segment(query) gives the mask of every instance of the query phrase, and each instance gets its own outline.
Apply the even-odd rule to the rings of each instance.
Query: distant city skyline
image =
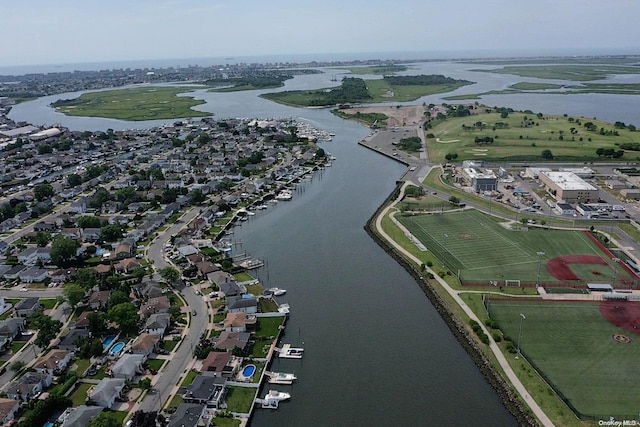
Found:
[[[146,60],[177,58],[198,58],[251,56],[280,57],[300,55],[345,55],[366,52],[401,52],[406,59],[413,51],[418,59],[431,52],[432,57],[457,56],[486,56],[492,52],[506,56],[607,54],[640,54],[640,27],[636,22],[640,12],[640,3],[632,0],[583,1],[573,0],[540,0],[536,2],[501,0],[400,0],[393,2],[376,0],[326,1],[276,0],[264,2],[242,2],[227,0],[113,0],[106,2],[91,0],[80,2],[71,0],[15,2],[4,0],[0,9],[0,36],[3,40],[0,67],[27,65]]]

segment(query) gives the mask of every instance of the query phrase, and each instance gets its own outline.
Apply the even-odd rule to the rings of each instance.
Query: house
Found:
[[[62,283],[67,281],[76,276],[77,269],[72,267],[67,269],[59,269],[52,272],[49,276],[52,282],[58,283]]]
[[[115,272],[122,274],[127,274],[131,273],[137,269],[142,267],[141,266],[137,259],[133,258],[126,258],[128,259],[123,259],[119,262],[114,265]]]
[[[16,265],[9,270],[4,273],[3,277],[8,280],[13,280],[18,278],[19,277],[19,273],[27,268],[26,266],[22,265]]]
[[[42,308],[39,302],[38,298],[26,298],[18,302],[15,306],[15,311],[18,317],[29,317],[33,316],[36,312],[41,310]]]
[[[224,330],[231,332],[246,332],[255,329],[255,326],[258,319],[254,316],[249,316],[244,312],[237,312],[235,313],[228,313],[224,320],[223,326]]]
[[[243,313],[253,314],[257,313],[257,308],[258,306],[256,298],[243,298],[239,296],[235,297],[228,297],[226,302],[228,309],[228,313],[245,312]]]
[[[156,298],[162,296],[164,293],[162,289],[157,282],[147,281],[133,287],[135,294],[140,298]]]
[[[9,338],[11,340],[15,339],[24,330],[25,320],[22,318],[12,317],[14,318],[8,318],[4,320],[0,321],[0,336]]]
[[[7,398],[14,399],[21,401],[26,402],[39,395],[41,392],[52,384],[53,378],[52,374],[45,374],[33,372],[29,372],[18,379],[11,382],[6,388]]]
[[[88,209],[88,200],[86,197],[82,197],[76,201],[73,202],[69,208],[68,211],[80,214],[86,213]]]
[[[230,281],[225,281],[221,282],[217,285],[221,292],[227,297],[231,297],[239,295],[243,292],[242,291],[237,283],[233,280],[228,280]],[[220,273],[218,272],[212,273],[213,274]],[[212,280],[214,283],[216,282]]]
[[[186,245],[177,247],[177,249],[181,256],[185,257],[191,255],[200,253],[199,252],[199,250],[195,247],[194,246],[189,244],[190,245]]]
[[[89,306],[94,310],[98,310],[106,307],[108,299],[110,295],[110,291],[94,291],[90,296],[88,302]]]
[[[126,380],[123,378],[103,378],[88,394],[88,398],[98,406],[105,408],[111,409],[117,400],[121,398],[122,392],[126,384]]]
[[[48,270],[36,267],[32,267],[27,269],[20,272],[19,275],[21,282],[26,283],[40,283],[44,282],[48,277],[49,279],[49,275]]]
[[[43,222],[42,221],[37,223],[34,226],[34,231],[37,232],[44,232],[53,233],[57,231],[57,227],[55,223],[51,223]]]
[[[0,398],[0,424],[4,425],[4,424],[14,420],[15,414],[18,410],[20,405],[19,401],[14,399]]]
[[[156,334],[162,337],[165,333],[171,322],[169,313],[155,313],[150,315],[145,324],[145,329],[148,333],[152,334]]]
[[[140,309],[140,313],[145,316],[156,313],[167,313],[170,306],[170,302],[167,296],[160,296],[162,297],[152,298],[142,305]]]
[[[90,421],[98,415],[104,408],[97,406],[93,406],[81,405],[81,406],[70,408],[63,421],[60,427],[84,427],[88,425]]]
[[[112,255],[114,255],[116,259],[121,259],[130,258],[134,256],[135,254],[133,245],[129,243],[123,243],[119,245],[118,245],[114,251],[113,250]]]
[[[131,353],[144,356],[146,358],[150,356],[153,352],[157,351],[159,342],[161,341],[161,336],[157,334],[149,333],[141,333],[135,340],[131,346]]]
[[[208,261],[204,261],[196,264],[197,269],[199,274],[203,277],[207,277],[208,274],[216,271],[220,270],[220,268],[214,264]]]
[[[244,351],[246,348],[250,338],[250,334],[248,333],[223,331],[214,341],[214,348],[221,350],[230,351],[237,347]]]
[[[111,376],[115,378],[121,378],[131,382],[136,375],[144,372],[143,364],[146,359],[146,356],[141,354],[125,354],[111,367]]]
[[[82,231],[82,236],[84,241],[89,242],[95,242],[99,240],[100,239],[101,229],[99,228],[84,228]]]
[[[59,374],[65,370],[73,358],[73,354],[71,351],[60,349],[54,349],[37,360],[33,367],[38,373]]]
[[[27,266],[32,266],[36,264],[40,260],[44,263],[49,262],[51,258],[50,255],[50,248],[44,247],[29,247],[18,254],[17,258],[19,262]]]
[[[111,265],[109,264],[98,264],[98,265],[94,267],[94,269],[98,275],[105,276],[103,275],[108,275],[111,271]]]
[[[201,372],[213,373],[214,376],[219,376],[227,378],[232,377],[240,363],[232,363],[235,359],[230,352],[223,352],[211,351],[202,363]]]
[[[86,329],[89,327],[90,321],[88,316],[97,312],[93,311],[83,311],[76,319],[72,324],[73,328],[80,329]]]
[[[206,406],[207,405],[201,404],[181,403],[171,417],[167,427],[207,427],[210,425],[211,417],[204,417]]]
[[[0,315],[1,315],[7,312],[12,309],[13,305],[12,303],[8,302],[6,302],[4,297],[0,297]]]
[[[57,343],[57,348],[63,349],[71,351],[77,351],[79,347],[75,344],[79,338],[90,338],[90,332],[86,329],[71,329],[65,337],[61,338],[58,344]]]
[[[193,383],[186,387],[185,393],[183,395],[183,400],[188,403],[198,403],[207,405],[209,407],[213,407],[217,409],[221,408],[226,392],[226,378],[199,374],[195,377]]]

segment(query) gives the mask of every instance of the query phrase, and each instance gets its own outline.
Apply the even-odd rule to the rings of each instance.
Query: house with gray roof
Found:
[[[73,351],[77,351],[78,347],[76,342],[80,337],[89,338],[90,334],[89,329],[71,329],[65,337],[61,338],[57,346],[58,348]]]
[[[169,313],[155,313],[150,315],[145,324],[145,329],[148,333],[152,334],[156,334],[162,337],[165,333],[171,322]]]
[[[137,374],[144,372],[143,364],[146,359],[145,355],[137,354],[125,354],[111,367],[111,375],[115,378],[122,378],[128,381],[132,381]]]
[[[13,381],[7,385],[5,389],[8,398],[27,402],[38,395],[52,384],[53,378],[52,374],[46,374],[33,372],[29,372],[18,379]]]
[[[41,310],[42,308],[41,304],[39,303],[39,299],[34,297],[35,298],[27,298],[23,299],[15,305],[15,311],[18,317],[29,317],[33,316],[36,312]]]
[[[90,421],[98,415],[104,408],[99,406],[92,406],[82,405],[77,407],[71,408],[65,418],[60,427],[77,427],[79,426],[84,427],[88,425]]]
[[[88,398],[98,406],[110,409],[115,405],[116,400],[121,399],[122,393],[127,381],[123,378],[103,378],[88,394]]]
[[[243,298],[239,296],[233,297],[228,297],[226,302],[229,313],[244,312],[242,313],[253,314],[257,313],[258,304],[256,298]]]
[[[205,418],[204,416],[206,408],[205,404],[182,403],[178,407],[174,414],[171,417],[167,427],[209,427],[211,419],[210,417]]]
[[[221,408],[226,392],[226,378],[199,374],[190,385],[186,387],[186,391],[183,395],[183,400],[188,403],[199,403],[207,405],[208,407]]]

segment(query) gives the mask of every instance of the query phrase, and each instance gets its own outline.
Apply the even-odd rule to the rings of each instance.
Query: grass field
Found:
[[[489,70],[472,70],[477,71],[517,75],[523,77],[532,77],[546,79],[552,79],[576,81],[584,81],[601,80],[606,78],[611,75],[617,75],[640,74],[640,69],[635,66],[613,65],[599,65],[595,66],[591,65],[573,65],[569,64],[553,65],[547,65],[506,66],[502,68]]]
[[[204,104],[202,100],[197,101],[188,96],[177,96],[190,91],[190,88],[164,87],[141,87],[143,88],[123,89],[86,93],[75,99],[67,100],[58,100],[52,104],[58,111],[71,116],[81,116],[100,117],[134,121],[143,120],[168,119],[192,117],[205,117],[211,114],[194,110],[193,106]]]
[[[489,304],[490,317],[495,320],[506,335],[517,345],[521,317],[521,313],[526,317],[522,320],[521,351],[527,358],[568,402],[583,416],[605,419],[609,417],[635,419],[638,414],[637,396],[640,391],[640,371],[635,366],[640,357],[640,337],[631,334],[631,343],[627,344],[618,343],[611,338],[615,334],[630,334],[606,321],[599,312],[598,303],[554,302],[524,302],[492,300]]]
[[[640,132],[633,132],[626,129],[616,129],[611,124],[593,119],[575,118],[560,116],[544,116],[539,118],[534,114],[514,112],[503,118],[497,113],[487,113],[458,118],[448,118],[425,132],[434,136],[426,140],[430,160],[438,162],[445,162],[445,155],[449,153],[457,154],[460,161],[470,159],[487,160],[491,159],[512,161],[519,160],[530,160],[543,161],[542,150],[551,150],[554,161],[563,160],[569,161],[604,160],[596,155],[597,148],[611,148],[618,151],[618,144],[640,142]],[[494,137],[494,143],[479,145],[475,143],[476,137]],[[640,153],[627,150],[622,158],[624,162],[630,159],[635,160]],[[588,131],[584,125],[589,122],[596,126],[597,131]],[[604,129],[604,135],[599,130]],[[618,136],[614,135],[617,130]]]
[[[460,271],[460,275],[463,279],[483,282],[496,281],[502,286],[505,280],[520,280],[524,283],[536,283],[538,263],[537,251],[544,252],[540,274],[541,282],[559,283],[544,268],[547,260],[564,255],[594,255],[606,257],[581,231],[530,228],[528,231],[511,231],[500,225],[494,218],[474,210],[442,214],[406,216],[398,215],[397,219],[421,242],[431,251],[454,273]],[[585,267],[576,263],[574,271],[585,280],[594,281],[592,277],[584,275],[599,269],[598,282],[610,282],[614,270],[611,265]],[[631,279],[625,271],[619,268],[617,272],[620,279]]]

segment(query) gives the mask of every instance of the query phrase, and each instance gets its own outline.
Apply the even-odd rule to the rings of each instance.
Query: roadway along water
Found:
[[[328,120],[340,128],[331,128],[338,136],[323,147],[338,157],[332,167],[320,172],[312,182],[301,184],[291,202],[281,202],[236,228],[233,239],[242,243],[241,250],[269,264],[258,272],[266,287],[275,286],[289,290],[280,300],[291,304],[292,312],[283,341],[306,347],[303,360],[275,360],[271,370],[294,372],[298,378],[294,385],[271,387],[292,393],[292,399],[275,411],[258,409],[252,422],[252,426],[373,425],[514,425],[514,421],[411,277],[370,239],[362,226],[392,189],[404,167],[355,145],[366,130],[352,124]]]

